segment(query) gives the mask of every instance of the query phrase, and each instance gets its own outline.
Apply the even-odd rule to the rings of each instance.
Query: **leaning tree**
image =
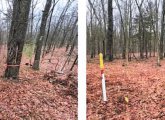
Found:
[[[43,42],[45,34],[46,25],[49,13],[49,11],[51,7],[52,0],[47,0],[44,11],[43,11],[41,23],[40,30],[37,37],[36,42],[36,48],[34,61],[33,65],[33,69],[38,70],[39,70],[39,66],[41,53]]]

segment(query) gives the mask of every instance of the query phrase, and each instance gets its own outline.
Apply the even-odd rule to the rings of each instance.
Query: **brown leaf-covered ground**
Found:
[[[3,78],[0,78],[0,120],[57,120],[75,120],[77,117],[77,64],[73,71],[69,73],[69,69],[73,61],[72,59],[70,64],[67,64],[64,70],[64,74],[59,74],[55,72],[60,71],[61,67],[64,63],[67,58],[64,50],[60,49],[55,52],[54,56],[51,60],[51,63],[49,59],[49,55],[44,58],[41,64],[41,71],[36,71],[32,70],[30,66],[27,66],[24,64],[30,61],[24,56],[22,60],[20,72],[20,77],[19,81],[12,82]],[[1,58],[0,70],[1,68],[0,75],[4,75],[5,65],[5,54],[3,57],[1,54],[2,60]],[[60,58],[60,62],[58,66],[55,70],[55,67],[58,61]],[[72,56],[73,60],[75,58]],[[60,82],[64,80],[65,82]],[[66,83],[62,85],[61,83]]]
[[[93,60],[90,60],[87,66],[87,119],[90,120],[165,120],[165,60],[161,61],[162,66],[160,67],[156,66],[156,58],[152,58],[147,60],[139,61],[133,61],[129,62],[128,66],[122,66],[123,62],[122,60],[116,60],[112,62],[105,62],[105,70],[106,86],[108,102],[102,102],[102,96],[101,79],[99,65],[99,59],[97,58]],[[125,97],[128,97],[129,103],[126,102]]]

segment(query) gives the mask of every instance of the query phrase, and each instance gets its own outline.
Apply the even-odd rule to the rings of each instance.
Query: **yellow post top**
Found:
[[[103,58],[103,54],[101,53],[99,54],[100,62],[100,69],[104,69]]]

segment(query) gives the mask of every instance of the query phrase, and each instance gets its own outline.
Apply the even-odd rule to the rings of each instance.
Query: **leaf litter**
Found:
[[[123,60],[116,60],[112,62],[105,62],[105,73],[106,85],[107,97],[108,101],[103,103],[102,96],[101,79],[101,75],[99,65],[99,59],[95,58],[87,63],[87,120],[98,120],[102,119],[111,120],[165,120],[165,73],[165,61],[161,62],[162,66],[160,67],[156,66],[156,60],[153,58],[147,60],[141,61],[132,61],[126,66],[122,66]]]
[[[59,59],[56,58],[62,58],[61,64],[65,62],[66,58],[66,54],[64,49],[57,49],[58,52],[55,52],[55,55],[51,59],[51,63],[49,59],[49,55],[45,57],[41,63],[41,71],[35,71],[29,67],[24,64],[30,61],[24,56],[21,64],[20,75],[19,81],[13,82],[9,80],[4,80],[4,78],[0,78],[0,120],[42,120],[73,120],[77,119],[77,100],[78,102],[77,95],[77,64],[74,68],[72,72],[69,71],[70,65],[66,66],[63,74],[59,74],[55,72],[63,65],[59,65],[58,66],[56,71],[55,67]],[[0,68],[3,70],[5,69],[4,63],[2,60]],[[4,71],[1,71],[2,76]]]

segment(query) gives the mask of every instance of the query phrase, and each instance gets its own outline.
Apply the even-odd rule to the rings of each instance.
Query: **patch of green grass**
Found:
[[[33,58],[32,57],[34,50],[35,45],[33,44],[26,44],[24,45],[23,54],[29,58]]]

